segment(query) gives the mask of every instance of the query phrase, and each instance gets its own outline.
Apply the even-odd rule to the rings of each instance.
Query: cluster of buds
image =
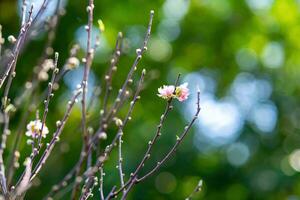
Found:
[[[165,85],[159,88],[158,89],[158,96],[164,99],[166,99],[168,100],[172,98],[175,98],[181,102],[186,100],[187,99],[188,99],[189,94],[188,83],[185,83],[181,85],[176,87],[173,85]]]
[[[49,77],[48,72],[49,70],[54,68],[54,63],[53,59],[45,59],[41,66],[43,68],[39,71],[38,75],[38,79],[42,81],[44,81],[48,80]]]
[[[71,69],[70,70],[77,68],[80,64],[80,62],[78,58],[74,56],[72,57],[70,57],[67,61],[66,65],[67,69]]]

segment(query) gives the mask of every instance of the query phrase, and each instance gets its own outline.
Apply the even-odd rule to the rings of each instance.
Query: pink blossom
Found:
[[[164,99],[169,99],[173,97],[174,95],[175,87],[172,85],[165,85],[162,87],[158,88],[158,94],[159,92],[158,96]]]
[[[189,94],[189,89],[187,88],[188,84],[189,83],[185,83],[183,84],[179,85],[181,86],[176,87],[176,97],[180,102],[184,101],[188,98]]]

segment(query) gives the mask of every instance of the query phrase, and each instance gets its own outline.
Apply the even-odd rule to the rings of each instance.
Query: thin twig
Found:
[[[151,9],[149,22],[147,30],[142,47],[141,49],[137,49],[137,56],[130,70],[124,83],[123,84],[122,89],[119,90],[119,93],[114,104],[108,113],[108,117],[107,117],[103,120],[101,120],[99,128],[90,140],[88,147],[86,152],[82,153],[81,152],[80,158],[77,164],[78,168],[76,171],[77,171],[76,176],[78,175],[81,169],[82,165],[84,161],[87,156],[97,144],[101,135],[103,131],[103,127],[105,127],[105,123],[107,126],[111,121],[112,117],[116,114],[118,109],[120,105],[120,101],[123,97],[126,92],[126,88],[128,84],[132,81],[132,77],[134,72],[137,68],[137,66],[142,57],[142,55],[147,49],[147,45],[150,37],[153,18],[154,14],[154,13],[153,9],[152,11]]]
[[[137,182],[140,182],[144,180],[148,177],[150,176],[160,168],[160,166],[164,164],[170,157],[172,155],[175,153],[178,147],[182,142],[184,138],[187,134],[198,117],[199,114],[201,109],[200,106],[200,91],[198,91],[197,94],[197,109],[195,114],[193,118],[189,124],[185,127],[183,133],[177,138],[176,142],[171,149],[161,161],[157,162],[157,164],[152,170],[142,177],[137,180]]]
[[[19,154],[17,150],[19,146],[23,133],[23,129],[25,126],[25,124],[29,115],[32,111],[28,108],[31,103],[29,98],[32,96],[38,87],[38,85],[39,81],[37,79],[34,83],[30,83],[30,87],[25,87],[25,89],[23,93],[19,99],[15,101],[15,105],[17,109],[21,105],[23,109],[21,119],[17,131],[17,133],[14,140],[13,145],[11,152],[13,152],[9,160],[8,180],[8,184],[10,184],[14,174],[14,164],[16,160],[16,155],[20,155]],[[71,70],[67,65],[68,60],[61,71],[60,69],[59,74],[55,73],[54,81],[50,81],[51,86],[53,91],[55,85],[59,82],[64,75]],[[48,88],[43,91],[41,96],[42,96],[41,100],[37,101],[39,102],[33,103],[38,107],[43,101],[44,103],[48,95],[52,96],[50,92],[49,91],[49,86],[48,84]],[[71,57],[75,56],[78,50],[78,49],[77,45],[74,45],[71,50],[70,54],[70,58]],[[22,101],[26,99],[28,100],[24,103]],[[56,64],[57,66],[57,61],[54,61]]]
[[[133,111],[133,109],[136,103],[140,98],[139,94],[140,94],[141,91],[144,78],[144,77],[146,73],[145,68],[142,72],[141,78],[140,79],[138,83],[136,91],[132,101],[131,101],[129,110],[128,111],[126,116],[119,127],[118,133],[116,135],[110,145],[107,146],[103,155],[100,156],[95,166],[88,169],[84,174],[85,177],[95,176],[94,175],[98,170],[99,168],[103,168],[103,165],[104,163],[107,159],[113,149],[116,145],[119,139],[123,133],[123,129],[129,120],[131,120],[131,116]]]
[[[84,72],[82,82],[83,93],[82,94],[82,127],[84,140],[84,144],[87,145],[88,143],[88,137],[86,127],[86,98],[87,92],[88,78],[90,70],[92,63],[94,52],[94,48],[93,50],[91,44],[92,34],[93,16],[94,4],[93,0],[89,0],[89,5],[87,6],[88,18],[87,35],[88,33],[87,41],[87,45],[85,61]]]
[[[91,44],[92,36],[93,16],[94,4],[94,0],[89,0],[88,7],[87,5],[88,19],[88,24],[86,28],[87,34],[87,45],[85,61],[84,72],[82,82],[82,87],[83,91],[82,96],[82,102],[81,100],[82,106],[82,118],[81,122],[82,126],[83,145],[82,147],[81,154],[85,154],[85,153],[88,149],[89,137],[87,132],[86,121],[87,113],[86,109],[87,93],[88,78],[94,55],[94,49],[93,49]],[[71,197],[73,200],[77,198],[78,188],[79,190],[79,185],[75,182]],[[81,168],[80,166],[76,171],[76,176],[80,175]]]
[[[79,163],[77,163],[72,169],[58,184],[53,186],[51,190],[46,196],[44,199],[47,199],[54,195],[54,193],[55,193],[62,189],[62,188],[67,186],[67,182],[72,179],[73,176],[76,172],[76,170],[79,165]],[[99,90],[99,88],[95,88],[94,93],[93,91],[93,96],[87,107],[87,111],[89,111],[91,108],[92,102],[96,97],[100,95]],[[78,129],[77,127],[76,130]]]
[[[122,152],[122,137],[123,133],[120,133],[120,136],[118,142],[118,167],[120,179],[121,187],[125,186],[124,185],[124,178],[125,174],[123,173],[123,169],[122,165],[123,161]]]
[[[126,190],[125,189],[121,198],[121,200],[125,200],[127,197],[129,193],[130,189]],[[136,182],[136,177],[134,177],[130,183],[128,187],[129,188],[131,188]]]
[[[75,93],[71,100],[68,103],[68,107],[61,122],[58,126],[57,129],[54,134],[53,137],[50,142],[47,146],[39,161],[35,167],[32,173],[30,180],[31,181],[34,179],[41,169],[42,167],[45,163],[59,138],[70,115],[73,107],[74,105],[77,101],[77,99],[82,92],[82,88],[78,88]]]
[[[193,192],[184,200],[191,200],[194,195],[198,192],[201,191],[203,183],[203,182],[204,181],[200,180],[197,185],[194,189]]]
[[[94,135],[90,140],[90,142],[89,147],[87,152],[81,155],[79,162],[79,167],[81,167],[83,162],[85,158],[89,153],[97,144],[100,136],[103,131],[104,127],[110,123],[111,119],[116,113],[117,115],[117,109],[119,109],[120,104],[121,100],[126,92],[126,88],[128,84],[128,83],[132,81],[132,77],[134,72],[137,68],[137,66],[139,62],[142,57],[142,55],[147,49],[147,45],[150,37],[153,18],[154,14],[154,13],[153,9],[152,11],[151,9],[149,22],[147,30],[142,47],[142,49],[137,49],[137,56],[132,66],[124,83],[123,84],[122,89],[119,90],[119,93],[116,99],[114,104],[108,113],[108,116],[104,118],[103,116],[101,119],[100,126],[99,128]]]
[[[32,165],[36,156],[38,155],[42,146],[42,133],[45,126],[47,116],[49,109],[49,105],[51,97],[53,97],[53,92],[52,94],[53,89],[53,85],[55,80],[55,78],[59,71],[58,66],[57,68],[58,62],[58,57],[59,55],[56,51],[55,56],[54,66],[53,70],[51,80],[48,84],[48,91],[46,99],[44,102],[45,106],[42,121],[42,125],[40,131],[39,129],[37,145],[36,147],[34,143],[32,145],[32,152],[30,156],[31,164]],[[26,171],[26,169],[25,169],[19,180],[22,180],[25,175]],[[38,118],[38,113],[36,118],[37,120]],[[32,167],[31,165],[30,167]]]
[[[178,137],[176,142],[169,152],[166,155],[161,161],[157,162],[157,165],[145,175],[140,178],[135,177],[137,176],[132,176],[134,177],[130,182],[129,186],[126,188],[126,192],[128,192],[132,189],[133,185],[134,185],[141,182],[147,178],[155,173],[170,157],[172,155],[175,153],[178,147],[182,142],[184,138],[187,134],[191,128],[195,121],[197,119],[201,109],[200,106],[200,91],[198,91],[197,94],[197,107],[196,112],[193,118],[189,124],[185,127],[183,133]],[[131,183],[134,182],[134,184]]]
[[[92,192],[94,185],[95,187],[96,179],[95,181],[96,177],[92,177],[94,176],[90,177],[89,177],[86,182],[86,183],[83,188],[82,194],[81,195],[80,200],[87,200],[91,195],[92,197]]]
[[[43,50],[43,52],[40,58],[39,57],[38,66],[36,71],[36,75],[40,74],[39,73],[42,69],[42,65],[45,59],[50,55],[52,55],[53,51],[52,45],[55,39],[56,35],[56,31],[59,19],[60,19],[61,14],[60,6],[61,0],[57,0],[56,5],[55,12],[51,17],[48,24],[49,28],[47,36],[47,40]],[[35,76],[35,80],[37,77],[38,76]],[[51,54],[49,52],[50,50]]]
[[[116,190],[116,186],[113,186],[110,192],[106,198],[105,199],[105,200],[109,200],[109,198],[107,198],[114,194],[115,190]]]
[[[100,170],[100,176],[99,185],[100,199],[103,200],[104,200],[103,183],[104,185],[104,176],[103,167],[101,167]]]
[[[59,55],[56,51],[55,55],[54,66],[50,83],[48,85],[48,92],[46,100],[44,101],[45,105],[44,113],[43,115],[42,122],[42,126],[39,132],[40,132],[38,140],[38,147],[37,152],[39,152],[41,145],[42,133],[45,126],[47,116],[49,109],[49,103],[52,96],[53,98],[53,92],[52,94],[54,82],[57,74],[58,74],[59,71],[58,66],[58,57]]]
[[[120,31],[118,34],[118,36],[116,41],[115,50],[113,56],[111,60],[109,69],[107,73],[104,78],[105,80],[105,93],[103,103],[103,114],[101,115],[105,116],[107,111],[107,105],[108,101],[112,88],[112,78],[113,72],[117,70],[116,64],[118,63],[121,53],[121,47],[122,43],[123,35]]]
[[[7,190],[7,183],[5,175],[5,168],[3,158],[4,149],[6,148],[6,144],[7,138],[9,134],[9,114],[7,111],[7,109],[6,108],[3,114],[4,126],[2,135],[2,139],[0,149],[0,181],[1,189],[4,195],[6,196],[8,191]]]
[[[24,108],[25,108],[22,114],[20,122],[18,128],[16,132],[17,132],[14,139],[13,144],[12,151],[11,149],[12,154],[8,160],[8,168],[7,179],[8,185],[10,185],[14,175],[15,171],[16,167],[17,169],[19,165],[18,162],[18,160],[20,156],[20,152],[18,151],[18,147],[19,147],[24,131],[23,133],[23,128],[24,128],[28,117],[31,112],[27,109],[30,102],[29,100],[24,104]]]
[[[5,197],[6,196],[7,196],[8,191],[7,186],[8,188],[7,179],[5,175],[5,167],[3,157],[4,150],[6,149],[6,145],[7,139],[10,134],[9,125],[10,117],[9,115],[10,113],[15,111],[15,107],[11,104],[9,104],[9,105],[3,108],[3,117],[4,125],[3,130],[1,143],[0,148],[0,183],[1,189]]]
[[[10,71],[18,56],[22,43],[23,37],[26,37],[26,34],[25,34],[30,26],[30,24],[26,23],[25,24],[26,18],[27,1],[23,1],[22,10],[22,14],[21,25],[18,38],[13,49],[13,52],[11,57],[11,61],[8,62],[8,65],[5,71],[5,72],[0,79],[0,88],[3,86],[4,82],[8,76]],[[30,22],[31,21],[30,19],[32,12],[29,17]]]
[[[40,59],[39,64],[40,67],[43,60],[44,61],[46,57],[48,49],[51,47],[55,37],[55,32],[57,25],[59,17],[59,12],[60,0],[58,0],[56,6],[56,10],[54,15],[50,20],[50,29],[48,35],[47,41],[43,52],[44,52]],[[15,140],[13,147],[13,153],[10,160],[9,165],[10,167],[8,175],[8,183],[9,185],[13,175],[13,168],[14,170],[13,164],[16,160],[15,155],[18,155],[15,153],[18,146],[19,142],[21,138],[21,134],[20,127],[23,127],[25,123],[28,113],[25,114],[23,114],[23,116],[20,125],[18,129],[18,133]],[[21,105],[27,108],[27,104],[22,104],[22,98],[26,96],[30,96],[38,86],[38,81],[33,83],[29,89],[25,89],[23,93],[19,99],[19,103],[16,103],[16,106]],[[26,25],[25,24],[26,10],[27,5],[26,0],[23,0],[22,13],[22,26]],[[42,3],[46,6],[46,0]],[[24,109],[24,112],[29,112],[26,110],[28,109]],[[38,17],[39,14],[38,13],[36,17]],[[57,76],[56,75],[55,80],[56,80]]]
[[[119,160],[118,165],[119,173],[120,177],[121,187],[124,187],[124,178],[125,174],[123,173],[123,169],[122,165],[123,161],[122,152],[122,142],[123,130],[124,126],[123,125],[119,127],[119,136],[120,134],[119,141],[119,147],[118,152]],[[143,69],[142,75],[138,84],[138,87],[136,93],[134,97],[134,101],[131,102],[132,105],[138,98],[139,100],[139,96],[138,96],[142,88],[142,85],[146,71],[144,70]],[[127,115],[129,116],[124,119],[126,120],[125,123],[127,123],[127,121],[131,119],[130,116],[131,115]]]
[[[39,17],[43,14],[47,7],[50,1],[48,0],[43,0],[42,6],[38,9],[37,13],[33,19],[32,14],[33,7],[31,4],[31,10],[30,8],[28,19],[26,23],[26,19],[27,1],[23,0],[22,11],[22,15],[21,25],[18,37],[16,42],[13,48],[13,50],[12,54],[5,65],[7,64],[7,66],[3,75],[1,75],[0,82],[0,87],[1,89],[7,77],[11,74],[15,75],[15,70],[12,70],[12,68],[15,68],[16,63],[18,59],[19,54],[24,45],[27,35],[30,35],[30,28],[35,24]],[[8,84],[9,85],[12,83]]]
[[[17,42],[17,44],[13,52],[13,58],[11,62],[9,64],[7,68],[3,78],[0,79],[0,88],[1,88],[7,76],[9,76],[8,79],[5,89],[4,94],[3,101],[5,106],[8,100],[8,95],[12,82],[13,79],[16,75],[15,70],[20,49],[26,37],[26,35],[32,23],[32,19],[33,7],[32,5],[29,12],[29,17],[27,21],[24,26],[22,26],[20,34],[16,42]]]
[[[156,132],[154,136],[151,141],[149,141],[147,150],[146,151],[141,161],[138,165],[134,172],[131,175],[129,180],[118,190],[113,194],[116,195],[122,191],[125,190],[124,192],[126,193],[126,187],[131,184],[131,183],[133,180],[137,180],[137,178],[136,178],[138,173],[144,165],[146,161],[150,158],[150,154],[154,145],[157,141],[158,139],[161,135],[161,129],[163,125],[165,120],[167,117],[169,113],[173,108],[172,104],[173,100],[173,98],[170,98],[167,102],[164,112],[161,116],[159,124],[158,124]],[[179,74],[175,82],[175,89],[178,84],[180,78],[180,74]],[[174,92],[175,94],[175,90],[174,88]]]
[[[122,86],[122,87],[119,91],[118,95],[113,105],[110,110],[102,121],[101,120],[100,126],[93,139],[97,138],[97,134],[101,133],[103,130],[103,128],[104,124],[109,122],[115,115],[118,111],[120,107],[121,100],[125,94],[127,85],[131,82],[134,71],[136,70],[140,60],[141,60],[142,56],[147,49],[148,42],[150,38],[152,25],[154,15],[154,11],[152,9],[150,12],[150,17],[148,26],[147,31],[145,36],[144,41],[141,48],[140,49],[136,49],[136,53],[137,55],[133,64],[129,72],[125,81]]]

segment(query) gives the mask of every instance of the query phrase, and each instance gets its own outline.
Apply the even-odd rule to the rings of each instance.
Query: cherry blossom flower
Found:
[[[179,85],[181,86],[176,87],[175,95],[177,99],[181,102],[184,101],[188,98],[189,94],[188,83],[184,83],[184,84]]]
[[[158,88],[158,96],[164,99],[170,100],[168,99],[173,98],[175,98],[181,102],[187,100],[189,95],[188,83],[184,83],[179,86],[176,87],[176,90],[174,85],[165,85],[162,87]],[[175,90],[175,94],[174,92]]]
[[[27,130],[25,134],[26,136],[34,138],[38,138],[42,127],[42,122],[39,120],[33,120],[35,121],[30,121],[27,125]],[[48,133],[49,133],[49,131],[46,125],[44,123],[44,126],[41,134],[43,135],[41,136],[45,138]]]
[[[158,88],[158,94],[159,92],[158,96],[164,99],[169,99],[173,97],[174,95],[175,87],[172,85],[165,85],[162,87]]]

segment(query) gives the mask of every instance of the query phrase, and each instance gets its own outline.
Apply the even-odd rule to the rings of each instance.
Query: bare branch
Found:
[[[34,169],[30,180],[32,181],[36,176],[38,174],[42,167],[45,163],[59,138],[68,119],[71,113],[73,107],[75,103],[76,103],[79,96],[82,92],[82,88],[78,88],[71,100],[68,103],[68,107],[62,120],[60,124],[57,124],[57,129],[53,136],[52,140],[50,142],[47,146],[38,163]]]
[[[101,200],[104,200],[103,183],[104,183],[104,174],[102,166],[100,169],[100,173],[99,188],[100,196]]]
[[[136,49],[136,53],[137,55],[133,64],[129,72],[125,81],[122,86],[114,103],[110,110],[107,114],[102,120],[100,126],[93,139],[97,138],[97,134],[98,134],[103,131],[104,127],[103,129],[104,124],[108,123],[115,115],[118,111],[120,107],[120,105],[122,101],[121,100],[124,96],[126,92],[126,88],[130,82],[131,82],[134,71],[138,70],[137,69],[137,67],[142,57],[142,56],[147,49],[148,42],[150,38],[151,31],[154,14],[154,11],[152,10],[151,9],[149,22],[147,30],[142,47],[140,49]]]
[[[94,0],[89,0],[88,7],[87,5],[88,19],[88,24],[86,28],[87,34],[87,45],[84,70],[83,78],[81,83],[83,91],[82,96],[82,102],[81,100],[82,106],[82,118],[81,122],[82,126],[83,145],[82,147],[81,154],[85,153],[88,150],[89,138],[87,131],[87,127],[86,122],[87,113],[86,108],[87,108],[86,104],[87,98],[86,100],[87,92],[88,78],[94,55],[94,49],[93,49],[91,44],[92,36],[93,16],[94,4]],[[74,187],[72,193],[71,199],[76,199],[76,196],[78,192],[79,186],[75,181]],[[76,175],[77,177],[80,173],[81,167],[80,167],[76,169]]]
[[[203,182],[204,181],[200,180],[197,185],[194,189],[193,192],[184,200],[191,200],[194,195],[198,192],[201,191],[203,183]]]
[[[92,192],[93,188],[95,185],[97,181],[97,178],[92,176],[91,178],[90,176],[87,180],[85,185],[84,185],[80,199],[81,200],[87,200],[91,195],[92,197]]]
[[[152,23],[153,19],[154,11],[150,11],[150,17],[147,32],[143,43],[142,48],[137,50],[137,56],[135,60],[121,89],[120,90],[118,95],[114,104],[108,113],[108,116],[103,120],[102,121],[98,130],[97,131],[90,140],[89,145],[84,149],[87,151],[82,151],[80,158],[77,164],[76,174],[76,178],[78,176],[80,171],[82,167],[82,165],[85,159],[90,153],[97,144],[101,135],[103,131],[103,128],[105,124],[111,121],[112,117],[114,117],[118,110],[120,105],[120,101],[119,100],[123,98],[124,94],[126,94],[126,88],[129,82],[131,82],[133,74],[136,69],[139,62],[142,57],[142,55],[147,49],[148,39],[149,41],[151,31]],[[112,143],[115,143],[118,139],[118,137],[115,137]]]
[[[12,58],[12,59],[8,65],[5,72],[3,76],[0,80],[0,88],[1,88],[6,78],[9,76],[8,81],[5,88],[3,100],[5,106],[8,100],[8,95],[11,85],[13,79],[16,75],[15,70],[18,57],[21,47],[26,37],[26,35],[32,23],[32,19],[33,7],[32,5],[29,12],[29,16],[27,22],[23,25],[21,27],[20,33],[16,42],[16,44],[13,51]]]
[[[112,88],[112,78],[113,72],[117,70],[116,64],[118,63],[121,53],[121,47],[122,43],[123,35],[120,31],[118,34],[118,36],[116,41],[115,50],[113,56],[111,60],[109,69],[107,73],[104,78],[106,82],[105,94],[103,102],[103,116],[106,116],[107,109],[107,105],[108,101]],[[103,117],[102,118],[103,120]],[[101,122],[100,123],[101,125]]]
[[[149,157],[150,154],[145,154],[145,155],[141,162],[137,168],[133,174],[132,172],[131,178],[125,183],[124,187],[122,187],[118,190],[110,197],[108,198],[112,198],[114,197],[124,190],[123,197],[126,198],[127,194],[132,188],[134,185],[141,182],[147,178],[155,173],[161,166],[163,164],[175,153],[178,147],[182,142],[184,138],[189,131],[192,126],[197,118],[200,112],[200,91],[198,91],[197,94],[197,107],[196,112],[193,118],[189,124],[185,127],[183,133],[178,137],[176,142],[169,152],[166,155],[161,161],[157,162],[157,165],[145,175],[140,178],[137,177],[139,171],[142,167],[143,166],[146,159],[145,157]],[[158,136],[155,136],[153,140],[149,143],[148,150],[145,152],[147,153],[150,146],[150,151],[153,145],[152,141],[156,142],[156,139],[154,139]]]

